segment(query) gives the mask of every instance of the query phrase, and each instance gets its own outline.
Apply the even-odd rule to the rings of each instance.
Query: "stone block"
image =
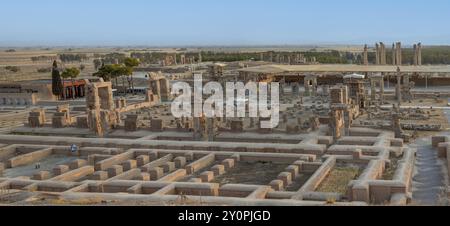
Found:
[[[89,128],[88,119],[88,118],[84,116],[79,116],[81,117],[77,117],[76,120],[76,128]]]
[[[215,176],[219,176],[225,173],[225,166],[223,165],[216,165],[212,167],[211,169],[212,173],[213,171]]]
[[[287,172],[291,173],[292,177],[292,179],[294,179],[298,176],[299,172],[299,167],[296,165],[292,165],[288,166],[285,170]]]
[[[150,178],[152,180],[157,180],[161,178],[164,174],[164,172],[163,168],[159,167],[155,167],[155,168],[149,170]]]
[[[301,173],[303,168],[303,164],[306,163],[302,160],[297,160],[299,161],[294,162],[294,164],[292,164],[298,166],[298,172]]]
[[[138,115],[128,115],[126,119],[125,120],[124,124],[125,128],[125,131],[131,132],[133,131],[137,131],[138,129]]]
[[[137,168],[137,161],[135,160],[129,160],[125,161],[123,164],[122,162],[123,169],[125,172],[130,170],[133,169]]]
[[[151,122],[151,131],[154,132],[162,132],[164,128],[163,121],[162,119],[152,119]]]
[[[52,117],[52,127],[55,128],[63,128],[67,126],[67,122],[65,116],[56,116],[56,113],[55,116]]]
[[[358,150],[354,150],[352,153],[353,159],[356,160],[360,160],[362,156],[363,156],[362,151],[361,149],[356,149]]]
[[[146,181],[150,181],[151,178],[149,173],[144,173],[146,172],[142,173],[138,176],[137,175],[136,180]]]
[[[185,167],[185,166],[187,162],[186,157],[180,157],[182,156],[178,157],[177,156],[174,160],[176,169],[177,168],[181,168]]]
[[[46,180],[50,179],[50,172],[46,171],[42,171],[35,173],[32,178],[34,180]]]
[[[270,182],[270,185],[272,189],[276,191],[279,191],[283,190],[284,186],[284,182],[281,180],[274,180]]]
[[[158,159],[158,152],[154,151],[153,151],[149,153],[150,161],[154,161]]]
[[[32,128],[42,127],[43,126],[45,122],[43,122],[41,121],[41,117],[37,116],[29,116],[28,119],[29,126]]]
[[[444,136],[433,136],[432,139],[432,146],[434,147],[438,147],[438,144],[441,143],[446,142],[448,141],[448,137]]]
[[[235,162],[239,162],[240,160],[240,154],[236,153],[237,154],[233,154],[231,157],[231,160],[232,158]]]
[[[101,181],[109,179],[108,178],[108,172],[104,171],[96,171],[91,177],[92,180],[97,180]]]
[[[277,179],[282,180],[284,185],[287,186],[291,184],[292,182],[292,177],[291,173],[287,172],[283,172],[278,175]]]
[[[187,152],[189,153],[185,153],[185,157],[187,161],[193,161],[194,159],[194,153],[192,152]]]
[[[5,169],[5,164],[4,163],[0,163],[0,175],[2,175],[2,174]]]
[[[56,176],[63,174],[69,171],[70,170],[69,166],[65,165],[59,165],[53,168],[53,174]]]
[[[200,178],[192,178],[187,182],[196,183],[202,183],[202,179]]]
[[[214,172],[210,171],[206,171],[200,174],[200,179],[203,181],[201,182],[207,183],[213,180],[214,178]]]
[[[141,155],[136,158],[138,168],[139,167],[140,167],[144,165],[145,165],[150,162],[150,157],[146,155]]]
[[[244,127],[243,122],[242,120],[234,120],[230,122],[231,126],[230,124],[231,130],[231,132],[243,132]]]
[[[82,159],[78,159],[73,161],[69,164],[69,167],[71,170],[80,168],[81,167],[85,166],[89,163],[86,160]]]
[[[168,173],[172,172],[176,169],[175,164],[174,162],[168,162],[164,163],[161,167],[163,168],[164,172],[164,173]]]
[[[225,170],[229,170],[234,167],[235,163],[235,160],[233,159],[226,159],[222,161],[222,166],[223,164],[225,166]]]
[[[113,165],[113,166],[107,169],[108,175],[109,178],[114,177],[123,173],[123,167],[120,165]]]

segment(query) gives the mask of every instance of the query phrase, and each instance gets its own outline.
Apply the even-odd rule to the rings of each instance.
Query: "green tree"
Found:
[[[126,58],[124,61],[125,66],[128,68],[128,72],[130,73],[126,74],[130,76],[128,82],[131,87],[133,95],[135,94],[134,83],[132,73],[133,75],[134,67],[140,66],[140,62],[139,59],[135,58]]]
[[[72,97],[74,100],[75,96],[75,78],[79,76],[80,72],[80,70],[78,68],[74,67],[70,68],[68,68],[63,71],[61,75],[62,78],[67,79],[71,79],[72,85]],[[66,97],[66,95],[63,96]]]
[[[96,70],[98,70],[102,65],[102,60],[98,59],[94,59],[93,61],[95,69]]]
[[[56,60],[53,62],[52,73],[52,91],[53,95],[57,96],[58,98],[59,99],[62,93],[63,87],[60,74]]]
[[[110,81],[114,80],[115,82],[116,88],[118,85],[118,78],[125,75],[127,75],[127,76],[132,74],[132,69],[123,65],[115,64],[110,64],[108,65],[103,65],[97,72],[93,74],[93,76],[103,78],[104,81]],[[122,82],[124,88],[126,86],[125,85],[122,77]]]

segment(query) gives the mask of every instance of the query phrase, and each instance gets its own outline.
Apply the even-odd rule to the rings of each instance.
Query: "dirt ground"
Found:
[[[332,170],[329,174],[319,186],[317,189],[318,192],[328,192],[335,193],[346,194],[349,182],[357,178],[361,172],[361,168],[357,166],[339,166],[332,169]]]

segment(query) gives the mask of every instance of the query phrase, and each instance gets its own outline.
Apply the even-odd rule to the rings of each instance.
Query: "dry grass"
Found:
[[[360,169],[356,167],[335,167],[330,173],[324,180],[320,185],[317,190],[319,192],[327,192],[344,194],[348,191],[347,190],[348,183],[352,180],[357,178],[360,172]]]

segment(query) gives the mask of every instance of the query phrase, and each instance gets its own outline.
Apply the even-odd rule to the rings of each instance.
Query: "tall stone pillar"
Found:
[[[400,107],[402,100],[402,96],[401,89],[402,91],[402,86],[401,82],[402,78],[400,71],[400,68],[398,68],[397,73],[397,78],[396,93],[397,101]]]
[[[395,45],[393,42],[392,47],[392,65],[397,65],[396,58],[396,54],[397,56],[396,52]]]
[[[377,42],[375,46],[376,48],[376,65],[379,65],[381,61],[380,60],[380,48],[378,43]]]
[[[310,96],[311,95],[310,90],[310,82],[306,76],[304,79],[304,87],[305,91],[304,95],[306,96]]]
[[[159,80],[160,88],[161,100],[164,101],[168,101],[170,98],[170,85],[168,79],[167,79],[164,78]]]
[[[200,141],[202,139],[203,131],[202,132],[201,118],[199,117],[194,117],[193,120],[193,139],[196,141]]]
[[[202,53],[200,52],[198,56],[198,63],[202,63],[203,62]]]
[[[416,44],[414,44],[413,47],[414,56],[413,59],[413,65],[416,66],[418,65],[418,48]]]
[[[397,42],[396,47],[396,61],[397,65],[402,65],[402,51],[401,42]]]
[[[417,61],[419,66],[422,65],[422,44],[420,43],[419,42],[417,46],[418,50],[418,52],[417,56],[418,54],[417,59],[418,57]]]
[[[382,65],[386,65],[386,50],[385,45],[382,41],[380,44],[380,52],[381,50],[380,59],[380,64]]]
[[[384,77],[382,74],[381,78],[380,89],[380,101],[382,105],[384,102],[384,92],[385,88]]]
[[[374,101],[376,100],[376,83],[374,79],[370,79],[371,96],[371,100]]]
[[[211,142],[215,140],[216,133],[217,131],[216,122],[215,118],[208,118],[206,119],[206,123],[207,133],[208,141]]]
[[[363,64],[365,65],[369,65],[368,56],[368,47],[366,44],[364,47],[363,60]]]

